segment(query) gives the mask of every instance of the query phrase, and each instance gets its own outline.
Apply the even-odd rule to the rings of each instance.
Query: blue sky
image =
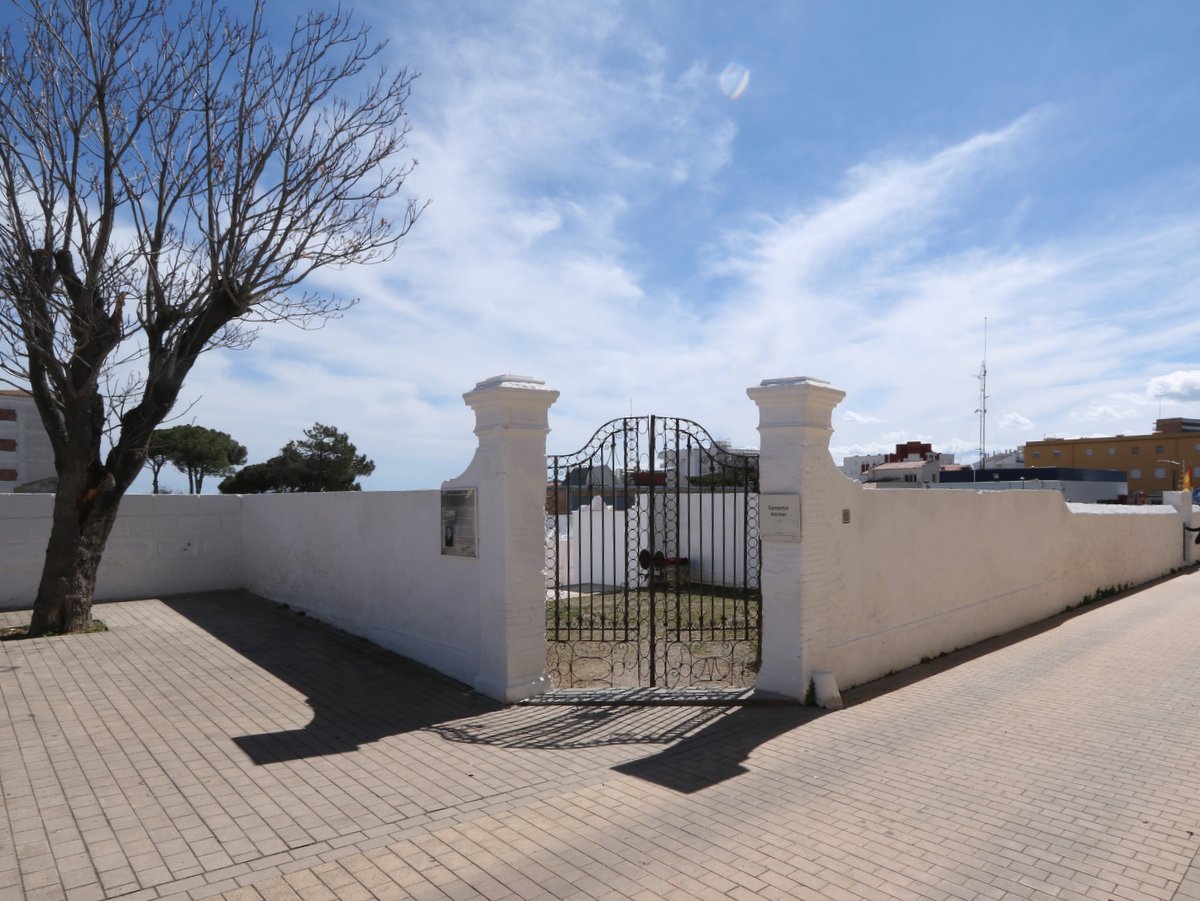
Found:
[[[632,412],[684,416],[741,445],[757,445],[756,410],[744,390],[765,378],[812,375],[848,392],[835,414],[834,455],[879,452],[914,438],[972,460],[979,446],[977,379],[988,321],[989,451],[1048,436],[1146,432],[1157,416],[1200,416],[1200,64],[1200,4],[1111,2],[1052,3],[359,2],[356,13],[391,40],[389,59],[421,72],[412,97],[411,154],[421,161],[407,188],[432,203],[391,263],[332,274],[313,286],[362,298],[345,317],[315,332],[273,326],[246,352],[215,352],[199,363],[184,393],[195,402],[185,419],[231,432],[262,460],[315,420],[339,426],[378,464],[367,489],[429,488],[460,473],[474,451],[473,416],[460,397],[478,381],[505,371],[540,378],[562,395],[551,411],[551,452],[575,451],[603,421]]]

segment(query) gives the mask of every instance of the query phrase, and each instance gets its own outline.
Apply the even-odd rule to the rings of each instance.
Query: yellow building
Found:
[[[1178,490],[1182,488],[1184,471],[1192,467],[1200,476],[1200,420],[1179,418],[1157,419],[1154,434],[1069,439],[1051,438],[1028,442],[1025,447],[1025,461],[1028,466],[1054,466],[1126,471],[1130,497],[1160,498],[1163,490]]]

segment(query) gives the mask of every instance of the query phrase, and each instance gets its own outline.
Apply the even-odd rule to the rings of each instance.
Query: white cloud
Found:
[[[1200,401],[1200,370],[1181,370],[1157,377],[1150,380],[1146,387],[1146,395],[1155,398],[1169,398],[1174,400],[1191,401]]]
[[[999,422],[1002,427],[1018,431],[1030,431],[1033,427],[1033,423],[1030,419],[1018,413],[1011,412],[1001,416]]]

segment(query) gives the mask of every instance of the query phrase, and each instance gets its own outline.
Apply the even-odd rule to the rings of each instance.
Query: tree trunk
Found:
[[[102,402],[96,394],[67,410],[68,421],[74,429],[62,449],[56,447],[56,466],[58,477],[50,538],[29,628],[30,636],[81,631],[90,627],[92,600],[100,561],[115,520],[122,494],[134,476],[129,471],[135,462],[140,470],[144,455],[119,468],[120,480],[101,462],[99,454],[103,424]]]
[[[90,627],[92,602],[99,563],[117,514],[119,498],[113,498],[111,491],[96,492],[95,487],[65,491],[61,485],[55,499],[52,529],[29,630],[30,636],[81,631]]]

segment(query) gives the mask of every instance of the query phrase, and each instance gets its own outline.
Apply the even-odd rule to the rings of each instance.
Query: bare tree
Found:
[[[301,283],[316,270],[388,258],[422,209],[399,194],[416,161],[400,157],[409,132],[405,109],[414,75],[382,66],[384,48],[342,12],[311,12],[282,33],[265,27],[264,0],[252,0],[243,19],[214,0],[27,0],[20,25],[0,32],[0,302],[0,380],[31,391],[53,448],[58,476],[52,531],[32,616],[31,635],[88,628],[96,574],[121,498],[145,463],[150,435],[170,412],[199,353],[215,347],[246,347],[262,323],[285,320],[305,326],[339,314],[352,303],[301,289]]]

